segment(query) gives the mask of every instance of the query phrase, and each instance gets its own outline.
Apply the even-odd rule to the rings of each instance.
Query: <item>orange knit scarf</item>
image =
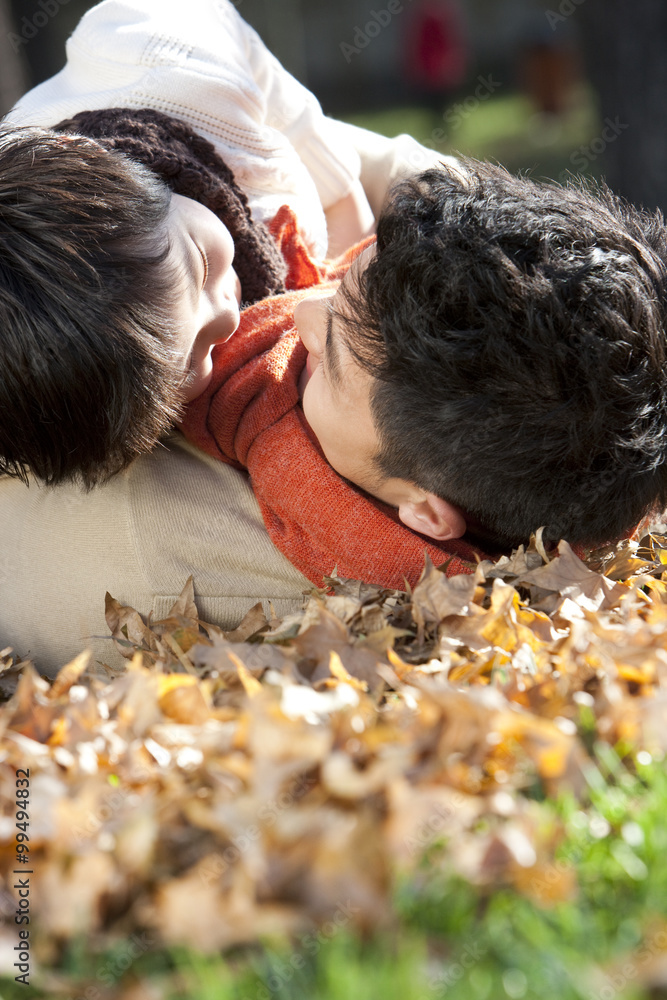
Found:
[[[240,326],[231,339],[213,349],[213,379],[204,394],[189,405],[181,428],[186,437],[203,450],[225,462],[247,470],[269,534],[276,547],[316,586],[323,585],[323,577],[337,569],[338,575],[397,589],[415,585],[422,571],[426,553],[436,565],[447,563],[447,575],[472,571],[482,554],[460,539],[437,544],[403,526],[394,509],[349,485],[328,465],[309,429],[299,402],[298,382],[307,354],[293,324],[293,309],[311,286],[335,286],[368,240],[327,265],[315,265],[300,237],[292,211],[283,206],[270,227],[288,265],[287,292],[256,303],[243,311]]]

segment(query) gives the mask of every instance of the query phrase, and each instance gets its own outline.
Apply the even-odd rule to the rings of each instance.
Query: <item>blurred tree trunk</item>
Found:
[[[27,89],[28,81],[24,59],[21,52],[21,46],[17,44],[18,35],[13,20],[9,0],[0,0],[0,116],[4,115]]]
[[[601,132],[593,151],[605,144],[600,161],[603,172],[610,187],[633,202],[649,208],[659,207],[667,213],[667,2],[659,0],[579,0],[576,16],[583,31],[584,48],[590,77],[600,96]]]

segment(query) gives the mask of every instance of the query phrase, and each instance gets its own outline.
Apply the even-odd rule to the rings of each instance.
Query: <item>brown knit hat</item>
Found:
[[[75,133],[95,140],[109,150],[116,150],[143,164],[160,177],[173,192],[196,200],[215,213],[230,231],[235,247],[234,267],[241,281],[243,301],[247,304],[284,291],[285,264],[275,243],[264,225],[253,220],[246,196],[237,184],[231,171],[218,154],[213,145],[179,120],[150,109],[111,108],[80,113],[54,126],[56,131]]]

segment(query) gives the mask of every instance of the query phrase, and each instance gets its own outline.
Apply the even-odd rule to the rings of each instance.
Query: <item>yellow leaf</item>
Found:
[[[354,677],[346,670],[338,653],[332,650],[329,659],[329,668],[332,675],[340,681],[348,684],[359,691],[368,692],[368,687],[367,683]]]
[[[50,698],[56,698],[64,694],[74,685],[90,664],[92,654],[90,650],[86,650],[78,655],[68,664],[61,669],[57,675],[51,688],[50,693]]]
[[[413,670],[413,665],[405,662],[393,649],[389,648],[386,651],[387,658],[394,669],[399,679],[403,680],[406,674]]]
[[[167,690],[159,699],[158,704],[163,713],[173,719],[183,724],[198,725],[207,721],[210,716],[210,710],[204,693],[200,685],[191,684],[175,686]]]
[[[227,654],[237,668],[239,677],[244,688],[249,697],[255,697],[261,690],[261,683],[255,678],[252,675],[246,666],[236,654],[228,650]]]
[[[189,674],[170,674],[166,675],[161,675],[158,679],[158,700],[176,688],[193,685],[197,684],[197,678]]]

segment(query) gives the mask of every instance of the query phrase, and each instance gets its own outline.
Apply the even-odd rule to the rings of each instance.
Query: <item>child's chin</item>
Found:
[[[209,373],[198,378],[196,382],[190,387],[186,389],[184,400],[185,403],[189,403],[201,396],[207,389],[211,382],[212,376],[212,369]]]

